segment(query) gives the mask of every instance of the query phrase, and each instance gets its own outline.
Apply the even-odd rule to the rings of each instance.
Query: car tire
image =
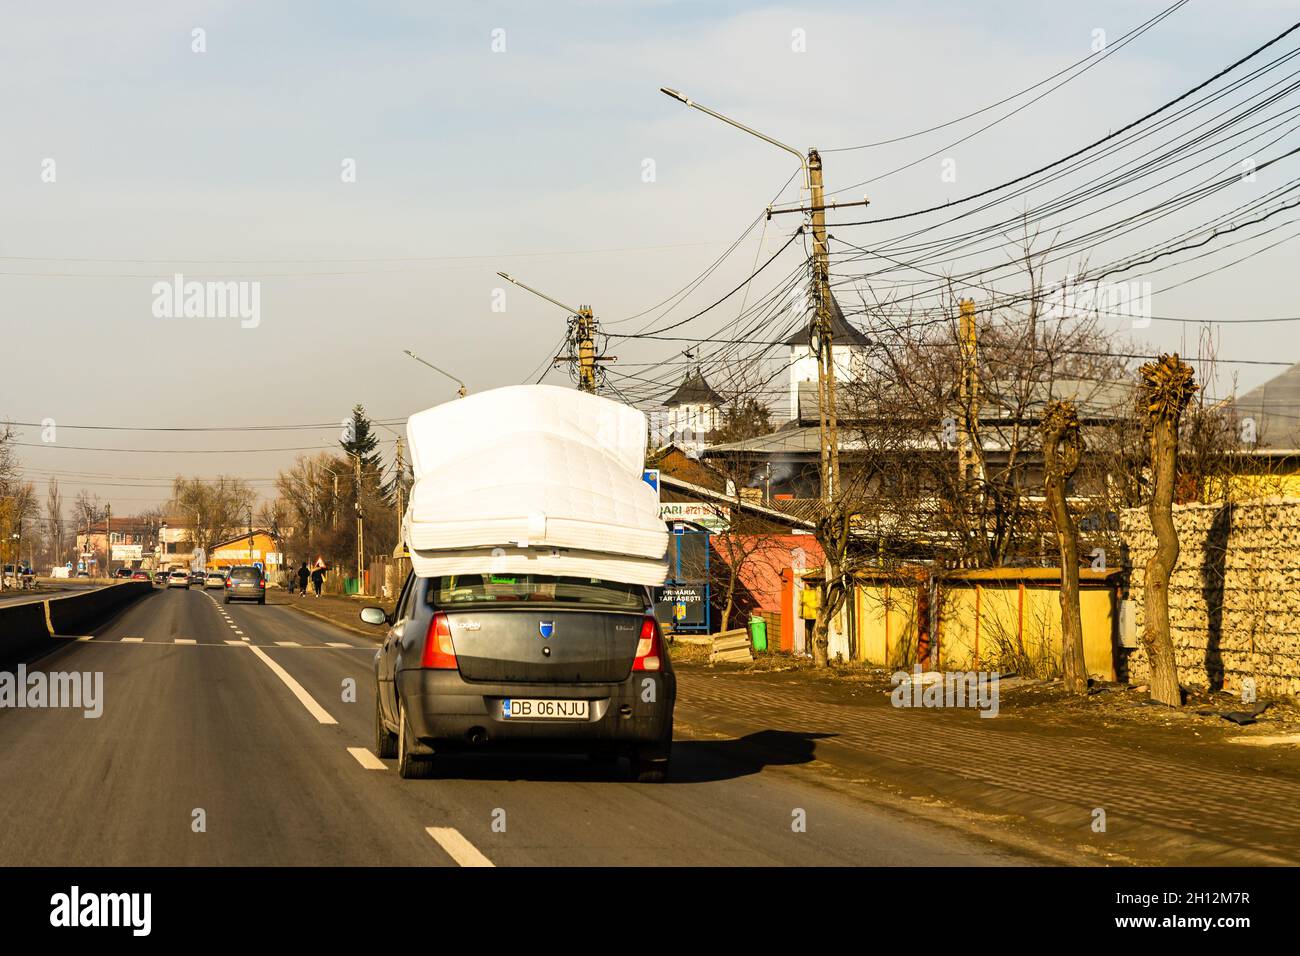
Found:
[[[261,605],[265,605],[265,598],[263,597],[258,600],[258,604]]]
[[[231,603],[231,599],[228,597],[226,597],[223,602],[225,605],[229,605]]]
[[[390,759],[398,756],[398,735],[393,733],[386,728],[382,720],[378,686],[375,697],[375,741],[374,748],[377,756],[381,758]]]
[[[433,776],[434,764],[432,756],[417,755],[412,752],[413,738],[406,715],[404,706],[399,697],[398,704],[398,719],[399,729],[397,750],[398,770],[399,776],[404,779],[427,779]]]
[[[631,758],[631,777],[635,782],[648,784],[655,783],[663,783],[668,779],[670,766],[670,758],[666,756],[648,756],[643,750],[633,754]],[[663,751],[656,751],[657,755]]]

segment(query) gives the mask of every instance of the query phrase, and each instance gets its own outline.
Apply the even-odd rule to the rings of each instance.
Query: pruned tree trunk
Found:
[[[1067,692],[1086,696],[1088,679],[1084,655],[1079,588],[1078,531],[1067,502],[1067,484],[1079,466],[1084,446],[1076,409],[1072,402],[1053,401],[1047,408],[1042,425],[1046,499],[1054,522],[1061,567],[1060,603],[1062,626],[1062,656],[1063,678]]]
[[[1148,513],[1157,546],[1146,566],[1143,639],[1151,671],[1150,698],[1170,706],[1180,706],[1182,701],[1170,630],[1168,593],[1170,578],[1179,555],[1179,544],[1172,512],[1177,463],[1179,421],[1183,410],[1197,389],[1192,368],[1181,361],[1176,353],[1145,364],[1141,367],[1142,389],[1149,437],[1153,490],[1148,506]]]

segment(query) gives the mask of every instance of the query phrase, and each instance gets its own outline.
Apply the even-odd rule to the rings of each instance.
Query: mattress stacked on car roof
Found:
[[[426,577],[454,573],[537,573],[604,579],[644,585],[663,584],[668,533],[659,515],[657,494],[642,480],[647,433],[646,416],[634,408],[579,391],[546,385],[508,386],[455,400],[410,416],[407,427],[415,480],[403,526],[415,573]]]

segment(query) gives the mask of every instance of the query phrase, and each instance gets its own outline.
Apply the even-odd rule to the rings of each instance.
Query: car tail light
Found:
[[[421,663],[422,668],[456,670],[458,666],[454,650],[449,622],[444,612],[436,612],[430,622],[423,651]]]
[[[267,580],[264,579],[260,580],[260,585],[262,589],[266,589],[266,581]]]
[[[660,634],[657,620],[652,616],[647,615],[643,620],[640,636],[633,665],[633,671],[657,671],[661,670],[660,651]]]

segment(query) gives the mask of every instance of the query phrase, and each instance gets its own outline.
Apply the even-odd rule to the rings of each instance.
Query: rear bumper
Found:
[[[662,748],[664,757],[671,742],[676,685],[673,673],[634,672],[623,682],[611,684],[498,684],[466,682],[458,672],[416,669],[397,672],[397,691],[405,706],[413,735],[424,744],[440,749],[499,745],[503,749],[542,749],[552,751],[581,751]],[[527,720],[503,717],[502,701],[508,698],[589,700],[588,720]]]

